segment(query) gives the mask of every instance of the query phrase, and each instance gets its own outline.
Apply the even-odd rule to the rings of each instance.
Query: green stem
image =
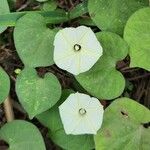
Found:
[[[84,4],[80,4],[75,7],[72,11],[68,12],[58,10],[54,11],[30,11],[18,12],[14,12],[7,14],[0,15],[0,26],[6,26],[8,27],[15,26],[16,23],[18,19],[27,13],[39,13],[45,17],[47,23],[52,24],[56,24],[66,22],[70,20],[78,17],[83,15],[83,14],[87,13],[87,8],[85,4],[83,3]]]
[[[54,11],[25,11],[23,12],[15,12],[7,14],[1,15],[0,16],[0,26],[15,26],[16,22],[19,18],[23,16],[27,13],[39,13],[45,17],[46,18],[46,22],[49,23],[55,24],[58,23],[63,22],[68,20],[68,14],[64,12]]]

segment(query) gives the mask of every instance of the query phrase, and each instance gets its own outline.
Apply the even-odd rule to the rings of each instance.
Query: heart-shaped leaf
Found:
[[[14,38],[16,49],[21,59],[25,65],[31,67],[48,66],[53,64],[53,42],[55,34],[55,32],[54,31],[47,28],[46,25],[45,18],[39,14],[37,13],[29,13],[20,18],[17,22],[14,32]]]
[[[149,0],[89,0],[88,3],[88,7],[90,15],[92,19],[98,27],[102,30],[114,32],[121,35],[123,34],[124,27],[128,19],[134,12],[140,8],[144,7],[149,5]]]
[[[66,135],[65,130],[64,132],[63,124],[62,124],[58,109],[58,106],[66,100],[66,99],[72,91],[70,90],[64,90],[60,101],[51,109],[50,110],[43,113],[37,116],[38,120],[49,129],[49,133],[50,137],[53,141],[55,143],[64,149],[69,150],[90,150],[94,148],[95,147],[94,144],[93,136],[91,135]]]
[[[8,76],[4,70],[0,67],[0,104],[5,100],[9,93],[10,87],[10,80]]]
[[[107,150],[111,148],[111,150],[119,150],[123,149],[130,150],[149,150],[150,140],[149,142],[150,136],[150,128],[148,124],[149,124],[150,118],[150,111],[145,107],[141,105],[133,100],[126,98],[121,98],[119,99],[114,101],[105,111],[104,115],[104,119],[102,127],[99,131],[97,135],[95,137],[96,150]]]
[[[16,89],[17,95],[21,104],[28,113],[30,118],[32,118],[36,115],[41,113],[47,110],[57,103],[57,102],[60,98],[61,94],[61,87],[59,82],[55,76],[53,74],[47,73],[44,78],[40,78],[37,74],[35,69],[31,68],[25,68],[17,78],[16,85]]]
[[[131,62],[130,66],[133,67],[140,67],[145,69],[149,71],[150,71],[150,8],[143,8],[134,13],[129,19],[126,25],[124,33],[124,38],[128,43],[130,47],[130,49],[129,53],[131,58]]]
[[[7,0],[0,0],[0,15],[9,13],[9,8]],[[0,23],[0,33],[1,33],[8,27],[3,26],[2,27]]]
[[[44,142],[42,137],[38,129],[32,124],[28,122],[19,120],[14,120],[16,121],[13,121],[4,125],[0,130],[0,139],[2,139],[6,141],[9,145],[9,150],[42,150],[46,150]]]
[[[97,34],[97,37],[101,44],[103,48],[103,55],[98,61],[89,71],[76,76],[76,78],[78,81],[83,87],[86,90],[91,94],[96,97],[102,99],[112,99],[117,97],[123,92],[125,85],[125,81],[123,76],[120,72],[115,69],[117,61],[122,60],[126,56],[128,51],[128,47],[125,41],[120,37],[116,34],[108,32],[101,32]]]

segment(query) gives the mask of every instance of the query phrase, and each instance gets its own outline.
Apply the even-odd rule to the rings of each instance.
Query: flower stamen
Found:
[[[74,51],[80,51],[81,49],[81,45],[77,44],[75,44],[73,48],[74,48]]]
[[[79,114],[82,115],[82,116],[86,114],[86,110],[84,108],[80,108],[79,110]]]

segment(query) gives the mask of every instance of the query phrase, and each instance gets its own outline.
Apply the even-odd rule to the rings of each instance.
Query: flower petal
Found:
[[[56,62],[62,60],[64,60],[62,59],[68,56],[68,55],[71,56],[69,55],[74,55],[73,51],[71,51],[72,45],[71,47],[71,43],[70,45],[68,41],[66,41],[66,40],[62,34],[62,30],[61,32],[58,32],[55,37],[54,44],[55,47],[54,52],[54,61]]]
[[[54,42],[54,60],[57,66],[75,75],[77,75],[83,72],[87,71],[95,64],[102,54],[102,48],[94,33],[89,27],[81,26],[76,28],[69,27],[71,28],[66,28],[61,30],[56,34]],[[75,45],[79,46],[81,48],[78,50],[74,49]]]
[[[81,134],[79,135],[84,134],[95,134],[96,133],[93,127],[89,121],[88,122],[88,118],[83,118],[85,119],[80,120],[80,122],[78,122],[78,123],[74,129],[69,133],[75,135]]]
[[[76,135],[81,134],[96,134],[97,132],[101,126],[103,118],[103,114],[104,112],[103,107],[100,103],[98,99],[94,98],[92,98],[88,95],[79,93],[77,92],[78,93],[72,94],[70,95],[64,103],[59,106],[59,110],[61,118],[66,134],[72,134]],[[80,108],[85,109],[86,113],[81,115],[79,110],[82,109]]]

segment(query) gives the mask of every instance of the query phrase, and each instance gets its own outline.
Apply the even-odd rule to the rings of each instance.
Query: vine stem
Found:
[[[5,116],[7,120],[7,122],[10,122],[14,120],[14,114],[13,110],[10,96],[8,96],[4,102],[4,106],[3,104],[4,108]]]

